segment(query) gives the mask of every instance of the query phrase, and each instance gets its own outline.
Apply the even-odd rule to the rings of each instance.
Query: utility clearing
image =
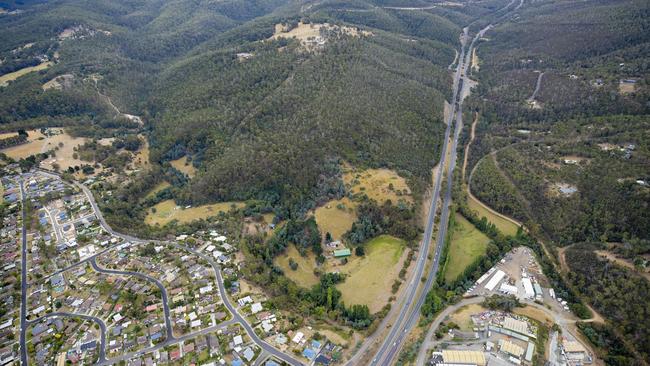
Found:
[[[448,254],[448,258],[445,264],[445,281],[449,283],[453,282],[468,266],[485,253],[490,239],[461,215],[456,213],[450,246]]]
[[[511,235],[513,236],[517,233],[518,227],[516,224],[510,221],[498,214],[490,210],[481,202],[472,195],[470,194],[468,197],[468,204],[469,208],[477,213],[479,217],[486,217],[488,221],[492,223],[505,235]]]
[[[242,202],[224,202],[213,204],[203,205],[195,207],[183,207],[179,206],[172,200],[165,200],[155,205],[148,210],[147,215],[145,219],[145,223],[152,226],[159,225],[163,226],[171,221],[176,220],[180,223],[186,223],[200,219],[205,219],[209,217],[216,216],[221,212],[227,212],[233,207],[240,208],[246,205]]]

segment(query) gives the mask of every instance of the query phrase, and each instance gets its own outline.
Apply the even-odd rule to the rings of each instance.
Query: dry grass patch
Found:
[[[619,93],[623,95],[628,94],[634,93],[636,89],[636,83],[634,82],[629,81],[625,80],[621,80],[619,83]]]
[[[471,64],[472,69],[478,72],[480,68],[479,61],[476,48],[474,48],[472,53],[472,57]]]
[[[371,312],[377,312],[383,308],[392,294],[391,290],[393,283],[397,279],[405,258],[405,241],[385,234],[369,241],[365,245],[366,255],[362,257],[350,256],[346,264],[340,264],[339,260],[330,260],[318,268],[313,252],[308,251],[306,257],[302,257],[294,245],[290,245],[283,254],[276,257],[275,264],[281,268],[287,277],[302,287],[309,288],[319,282],[318,276],[314,273],[317,269],[323,273],[338,272],[346,275],[345,281],[336,287],[342,292],[342,299],[347,306],[355,304],[367,304]],[[290,258],[298,264],[298,269],[292,270],[289,265]]]
[[[171,165],[176,169],[187,175],[191,178],[195,176],[196,170],[191,163],[187,161],[187,156],[183,156],[182,158],[170,161]]]
[[[133,155],[132,161],[136,168],[145,169],[150,167],[149,156],[150,153],[148,139],[143,135],[137,135],[142,140],[142,144],[140,148]],[[194,171],[194,169],[190,164],[190,166]],[[192,175],[193,177],[194,172],[193,170]]]
[[[286,249],[285,253],[276,257],[275,262],[284,272],[286,276],[301,287],[310,288],[319,282],[318,278],[314,273],[316,266],[315,258],[314,254],[309,250],[306,257],[301,256],[297,249],[294,245],[289,245]],[[293,259],[298,265],[296,270],[291,270],[289,263],[290,259]]]
[[[369,169],[362,171],[358,171],[350,166],[343,166],[343,180],[350,191],[354,194],[364,194],[380,203],[390,200],[395,203],[401,200],[411,203],[413,202],[411,191],[404,178],[399,176],[395,171],[387,169]]]
[[[54,63],[49,61],[48,62],[44,62],[38,65],[24,68],[11,73],[5,74],[0,77],[0,87],[7,86],[9,82],[15,80],[19,77],[34,71],[38,71],[46,69]]]
[[[355,27],[342,26],[332,25],[328,23],[307,23],[299,22],[295,27],[290,29],[288,24],[276,24],[273,36],[269,39],[290,38],[294,38],[300,41],[303,45],[312,46],[325,44],[326,39],[321,33],[335,31],[355,37],[372,35],[371,32],[360,30]]]
[[[318,227],[323,234],[329,232],[334,240],[340,240],[344,233],[350,230],[352,225],[357,219],[356,208],[357,204],[346,197],[338,200],[333,200],[320,207],[315,210],[315,216]]]
[[[345,282],[336,286],[342,293],[342,299],[346,305],[363,304],[367,305],[372,313],[379,311],[386,305],[391,295],[391,289],[394,282],[398,277],[405,255],[405,244],[403,240],[387,235],[382,235],[365,244],[366,255],[362,257],[351,256],[347,264],[334,268],[347,275]]]
[[[461,331],[471,331],[473,328],[473,323],[471,317],[473,315],[488,310],[479,304],[471,304],[462,307],[457,311],[450,316],[450,320],[458,325]]]
[[[348,340],[351,339],[349,335],[342,332],[338,332],[334,330],[327,329],[315,327],[314,330],[324,336],[329,340],[341,346],[345,347],[349,344]]]
[[[77,146],[84,144],[87,140],[86,138],[75,138],[67,134],[61,129],[49,129],[48,131],[54,134],[50,136],[46,136],[38,130],[33,130],[27,131],[28,135],[28,141],[23,144],[7,148],[2,150],[6,155],[14,159],[26,158],[31,155],[42,153],[58,148],[55,157],[45,160],[42,164],[44,168],[51,169],[53,164],[58,164],[61,169],[66,169],[70,166],[74,166],[88,163],[73,158],[74,150]],[[58,146],[61,142],[64,146]]]
[[[203,205],[195,207],[184,208],[179,206],[172,200],[166,200],[157,204],[148,210],[145,222],[149,225],[164,225],[176,219],[179,223],[187,223],[195,220],[202,219],[218,215],[221,212],[228,212],[233,206],[239,208],[245,205],[241,202],[225,202],[214,204]]]
[[[540,322],[551,326],[554,324],[554,320],[547,314],[543,311],[534,307],[530,306],[526,306],[522,308],[517,307],[512,311],[516,314],[522,315]]]

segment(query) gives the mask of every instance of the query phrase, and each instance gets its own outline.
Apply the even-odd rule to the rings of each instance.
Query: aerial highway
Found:
[[[453,84],[453,99],[452,112],[448,122],[438,171],[435,182],[433,200],[429,214],[420,256],[428,254],[437,208],[437,200],[439,196],[442,180],[447,177],[443,200],[440,212],[440,217],[433,258],[425,283],[420,292],[416,285],[407,292],[407,300],[388,336],[382,344],[371,364],[376,365],[389,365],[393,364],[400,351],[407,336],[417,322],[428,291],[432,288],[440,263],[440,258],[447,234],[453,182],[452,175],[456,165],[458,141],[462,127],[462,106],[464,98],[469,94],[470,82],[467,72],[471,63],[471,56],[477,42],[493,25],[488,25],[476,34],[468,47],[467,44],[469,28],[465,27],[460,37],[461,47],[458,66],[455,73]],[[419,260],[415,278],[420,278],[426,264],[426,260]],[[454,131],[449,152],[449,162],[446,162],[447,146],[453,124]],[[443,169],[447,165],[447,171],[445,176]]]

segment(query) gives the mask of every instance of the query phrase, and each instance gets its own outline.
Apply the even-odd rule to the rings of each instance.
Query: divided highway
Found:
[[[448,122],[438,171],[436,176],[433,195],[424,236],[412,287],[408,289],[406,305],[402,309],[395,324],[370,365],[389,365],[393,364],[401,349],[405,339],[420,317],[420,311],[426,298],[427,293],[433,285],[440,265],[440,258],[447,234],[453,182],[452,175],[456,165],[458,141],[462,127],[462,106],[464,97],[469,94],[470,80],[467,74],[471,60],[471,56],[477,40],[492,26],[488,25],[475,36],[469,46],[465,48],[468,37],[468,28],[464,29],[460,38],[461,50],[453,84],[453,101],[452,112]],[[428,254],[436,215],[438,199],[442,181],[447,176],[447,182],[440,213],[440,218],[433,259],[424,286],[420,289],[415,282],[422,276],[426,262],[425,258]],[[449,153],[449,162],[445,161],[448,148],[447,143],[450,137],[452,125],[455,126]],[[447,165],[447,171],[445,176],[443,169]]]

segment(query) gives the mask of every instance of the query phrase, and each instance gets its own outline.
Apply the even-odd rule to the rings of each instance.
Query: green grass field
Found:
[[[349,275],[343,283],[336,286],[342,293],[342,298],[346,305],[361,304],[367,305],[372,313],[377,312],[385,305],[392,294],[391,288],[401,269],[400,262],[405,250],[405,241],[385,234],[369,241],[365,245],[366,255],[362,257],[352,256],[347,264],[341,268],[341,272]]]
[[[468,196],[468,205],[470,209],[477,212],[479,217],[486,217],[488,221],[492,223],[505,235],[516,235],[518,228],[518,226],[511,222],[493,213],[488,210],[479,202],[475,200],[472,196]]]
[[[484,254],[490,240],[486,235],[482,233],[460,214],[455,214],[455,223],[445,268],[445,275],[444,277],[446,282],[451,282],[457,278],[464,270],[469,265],[477,258]]]

